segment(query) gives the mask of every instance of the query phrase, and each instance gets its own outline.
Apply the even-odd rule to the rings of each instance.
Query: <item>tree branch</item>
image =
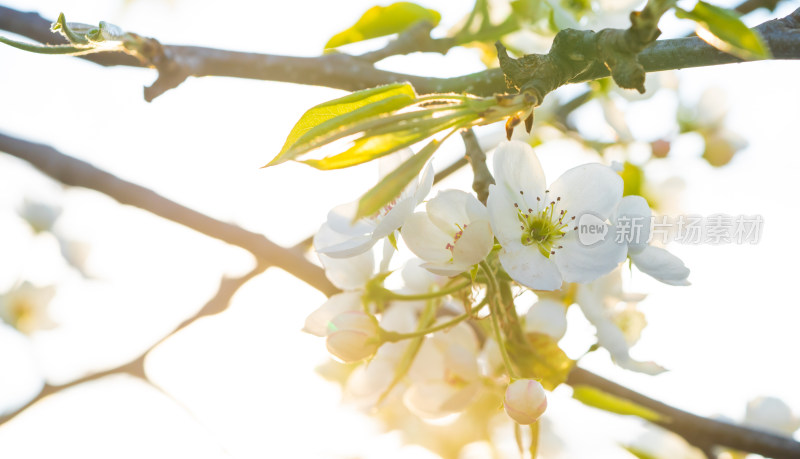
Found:
[[[568,376],[567,383],[572,386],[587,385],[628,400],[663,415],[666,419],[655,423],[682,436],[691,442],[698,439],[707,446],[711,445],[724,446],[738,450],[756,453],[776,459],[800,458],[800,444],[792,439],[762,431],[698,416],[675,408],[645,396],[576,366]]]
[[[135,206],[209,236],[248,250],[262,262],[281,268],[329,296],[339,290],[325,277],[323,269],[308,261],[301,252],[285,249],[272,242],[262,235],[213,218],[170,200],[144,187],[119,178],[84,161],[63,154],[51,147],[11,137],[0,133],[0,150],[24,160],[28,162],[45,174],[66,185],[84,187],[104,193],[121,203]]]
[[[244,276],[235,279],[223,278],[215,296],[208,301],[200,311],[180,324],[169,333],[151,346],[135,360],[110,369],[84,376],[66,384],[58,385],[46,384],[37,396],[12,413],[0,416],[0,426],[9,421],[31,406],[48,396],[81,384],[115,374],[128,374],[148,381],[145,369],[145,360],[150,351],[178,332],[198,319],[220,313],[227,309],[234,294],[248,281],[265,270],[268,266],[261,264]]]
[[[462,92],[485,96],[508,91],[502,70],[492,69],[467,75],[449,78],[432,78],[378,70],[367,60],[344,54],[330,54],[309,58],[230,51],[204,47],[163,45],[163,59],[172,63],[169,67],[174,70],[146,91],[146,99],[151,100],[180,82],[184,76],[222,76],[324,86],[352,91],[395,82],[409,81],[420,94]],[[738,58],[717,50],[697,37],[656,41],[637,56],[646,72],[743,62]],[[757,27],[770,47],[775,59],[800,59],[800,8],[785,18],[770,21]],[[0,7],[0,29],[21,35],[43,43],[61,44],[65,43],[61,36],[49,32],[50,22],[34,13],[24,13],[5,7]],[[133,57],[120,53],[103,53],[81,57],[99,64],[143,67],[142,63]],[[567,82],[573,83],[591,80],[608,76],[608,70],[599,65]]]

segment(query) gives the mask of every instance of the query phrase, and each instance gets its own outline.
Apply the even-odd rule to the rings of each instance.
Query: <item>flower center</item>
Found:
[[[514,204],[521,227],[521,243],[526,246],[536,245],[542,255],[548,258],[563,246],[556,244],[564,236],[567,228],[575,216],[567,218],[567,209],[559,209],[561,196],[549,200],[549,191],[545,191],[544,201],[537,195],[537,208],[524,210],[516,203]],[[520,195],[523,195],[523,191],[519,191]]]
[[[463,236],[464,231],[467,227],[467,224],[462,225],[456,224],[456,225],[459,229],[460,230],[456,232],[453,237],[453,241],[452,243],[448,243],[445,247],[447,249],[453,254],[456,242]]]

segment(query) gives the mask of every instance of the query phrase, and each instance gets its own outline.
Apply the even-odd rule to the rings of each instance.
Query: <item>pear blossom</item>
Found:
[[[531,379],[519,379],[508,385],[504,399],[504,407],[507,414],[516,422],[523,425],[527,425],[536,422],[546,409],[547,405],[547,401],[546,394],[542,385],[538,381]]]
[[[380,345],[378,338],[378,326],[374,319],[364,312],[360,311],[347,311],[336,316],[329,322],[326,342],[327,348],[331,354],[347,363],[361,361],[373,355]]]
[[[794,432],[800,429],[800,417],[796,416],[788,405],[783,400],[773,397],[758,397],[747,402],[744,424],[749,426],[787,436],[792,436]]]
[[[14,287],[4,295],[0,296],[0,319],[24,334],[30,334],[38,330],[50,329],[56,325],[48,314],[48,306],[56,292],[55,286],[38,287],[26,281]]]
[[[53,230],[56,221],[61,214],[63,210],[61,206],[43,201],[32,199],[25,197],[21,205],[17,210],[18,215],[27,222],[36,234]]]
[[[690,271],[681,260],[662,248],[648,245],[651,225],[651,210],[645,199],[640,196],[627,196],[622,199],[611,220],[616,226],[618,235],[623,243],[627,243],[628,255],[633,263],[639,270],[668,285],[682,286],[689,285],[688,278]],[[625,227],[630,231],[622,231]]]
[[[327,223],[331,229],[343,236],[342,241],[329,245],[315,245],[317,252],[335,258],[341,258],[350,257],[365,252],[380,240],[394,233],[413,212],[416,206],[424,200],[432,187],[434,175],[432,167],[429,163],[421,177],[411,182],[395,199],[374,215],[353,221],[358,208],[358,200],[335,207],[328,214]],[[413,155],[411,149],[405,149],[395,154],[384,157],[379,160],[380,177],[384,177]]]
[[[426,204],[426,212],[416,212],[407,219],[401,231],[402,238],[412,252],[428,262],[421,266],[436,274],[447,276],[453,276],[465,271],[485,258],[492,249],[494,238],[492,233],[486,208],[471,194],[458,190],[447,190],[440,192]]]
[[[662,366],[650,361],[643,362],[633,359],[629,353],[630,349],[638,340],[642,330],[646,323],[642,314],[630,306],[644,299],[644,295],[623,292],[621,280],[622,270],[618,269],[610,274],[588,284],[578,285],[576,293],[576,301],[585,316],[596,328],[598,343],[609,352],[615,364],[629,370],[654,375],[666,371]]]
[[[524,142],[513,141],[500,144],[493,159],[496,185],[490,185],[487,205],[492,229],[503,248],[499,255],[500,262],[512,279],[532,289],[553,290],[560,288],[563,282],[589,282],[613,270],[625,257],[626,247],[615,242],[613,237],[606,237],[593,244],[582,244],[578,238],[578,219],[589,214],[607,233],[613,229],[604,221],[610,216],[622,197],[623,184],[621,178],[609,167],[599,164],[585,164],[567,171],[547,189],[543,170],[532,148]]]
[[[477,356],[479,349],[477,337],[468,325],[461,323],[451,328],[435,333],[424,340],[412,365],[409,370],[408,375],[411,385],[404,394],[403,401],[407,408],[422,419],[437,419],[462,411],[473,401],[481,386]]]
[[[567,327],[566,314],[566,308],[563,303],[549,299],[543,299],[536,302],[528,311],[525,317],[525,331],[531,333],[540,333],[548,335],[556,340],[560,340],[566,332]]]

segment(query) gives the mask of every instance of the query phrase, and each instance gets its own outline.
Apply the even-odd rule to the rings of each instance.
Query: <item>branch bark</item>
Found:
[[[339,290],[325,277],[323,270],[306,259],[301,252],[283,248],[260,234],[249,231],[235,225],[218,220],[172,201],[140,185],[121,179],[86,162],[66,155],[49,146],[14,138],[0,133],[0,150],[28,162],[45,174],[66,185],[84,187],[104,193],[121,203],[135,206],[209,236],[248,250],[262,262],[281,268],[329,296]]]
[[[310,58],[230,51],[204,47],[163,45],[163,58],[173,64],[162,68],[171,68],[173,73],[163,76],[144,95],[150,100],[177,85],[187,76],[222,76],[324,86],[352,91],[395,82],[409,81],[420,94],[462,92],[485,96],[508,91],[501,69],[492,69],[467,75],[449,78],[435,78],[378,70],[366,59],[343,54],[329,54]],[[743,62],[734,56],[719,51],[696,37],[656,41],[637,56],[646,72]],[[757,27],[770,47],[775,59],[800,59],[800,8],[785,18],[769,21]],[[43,43],[60,44],[66,43],[60,36],[49,32],[50,22],[35,13],[24,13],[0,5],[0,29],[21,35]],[[81,57],[105,66],[120,65],[142,67],[142,63],[133,57],[118,53],[104,53]],[[601,66],[594,66],[592,70],[567,82],[572,83],[592,80],[608,76],[608,70]]]

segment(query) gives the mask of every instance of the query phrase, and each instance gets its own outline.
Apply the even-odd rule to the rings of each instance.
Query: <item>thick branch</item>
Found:
[[[63,154],[49,146],[35,143],[0,134],[0,150],[24,160],[28,162],[45,174],[66,185],[90,188],[110,196],[119,202],[141,208],[164,218],[186,226],[206,235],[240,247],[253,253],[261,262],[281,268],[328,295],[335,293],[338,289],[327,280],[322,269],[306,260],[302,253],[286,249],[277,245],[260,234],[248,231],[235,225],[218,220],[169,200],[147,188],[119,178],[86,162]]]
[[[587,385],[628,400],[657,412],[665,417],[664,421],[655,423],[684,437],[691,442],[698,440],[708,445],[724,446],[738,450],[756,453],[773,458],[800,458],[800,444],[789,438],[754,429],[701,417],[675,408],[631,390],[576,366],[571,372],[566,383],[572,386]]]
[[[181,76],[223,76],[324,86],[352,91],[394,82],[409,81],[420,94],[448,92],[465,92],[480,95],[502,93],[508,90],[501,69],[492,69],[468,75],[450,78],[431,78],[379,70],[366,60],[343,54],[331,54],[310,58],[229,51],[203,47],[163,45],[164,58],[173,61],[177,80]],[[657,41],[638,55],[638,60],[647,72],[741,62],[738,58],[718,51],[697,37]],[[758,27],[771,49],[775,59],[800,59],[800,9],[786,18],[770,21]],[[41,42],[64,43],[60,36],[49,32],[50,22],[34,13],[24,13],[0,6],[0,28]],[[118,53],[105,53],[83,57],[102,65],[143,66],[136,58]],[[601,66],[594,66],[568,83],[591,80],[608,76],[608,70]],[[150,90],[149,99],[169,89],[168,85]]]

